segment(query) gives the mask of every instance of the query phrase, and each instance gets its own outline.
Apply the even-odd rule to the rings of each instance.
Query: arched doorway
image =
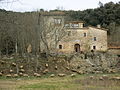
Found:
[[[74,46],[75,52],[80,52],[80,45],[79,44],[75,44]]]

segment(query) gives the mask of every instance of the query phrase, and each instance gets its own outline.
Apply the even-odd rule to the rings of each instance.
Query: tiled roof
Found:
[[[86,23],[83,21],[66,21],[65,24],[73,23],[75,24],[82,23]]]
[[[95,27],[93,26],[88,26],[90,27],[103,30],[108,31],[108,29],[102,28]]]

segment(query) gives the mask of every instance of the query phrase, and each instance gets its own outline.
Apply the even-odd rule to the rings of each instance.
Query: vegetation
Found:
[[[109,44],[111,44],[115,46],[119,45],[120,43],[119,37],[120,38],[118,34],[120,33],[120,2],[116,3],[110,2],[103,5],[102,3],[98,4],[101,5],[97,8],[93,9],[89,9],[82,11],[75,11],[71,10],[69,11],[65,11],[69,17],[69,20],[81,20],[86,22],[85,24],[86,26],[90,25],[95,26],[99,24],[100,25],[103,27],[108,29],[108,40]]]
[[[54,37],[54,35],[50,34],[52,35],[49,38],[48,36],[47,34],[51,33],[51,31],[52,29],[54,33],[57,33],[57,31],[64,31],[60,28],[56,29],[53,27],[44,27],[44,23],[40,23],[40,21],[43,19],[40,17],[40,13],[42,12],[46,12],[44,10],[40,10],[40,12],[27,12],[23,13],[17,12],[13,12],[2,10],[0,10],[0,43],[3,43],[1,44],[0,45],[0,55],[10,55],[14,53],[18,53],[22,55],[26,54],[28,46],[32,45],[32,54],[36,55],[40,53],[41,53],[41,46],[45,46],[46,47],[46,51],[44,52],[49,52],[48,43],[49,42],[45,39]],[[65,12],[67,16],[67,20],[81,20],[86,22],[85,25],[86,26],[91,25],[95,26],[98,24],[105,28],[108,28],[108,42],[113,45],[118,46],[119,46],[120,42],[119,37],[120,39],[120,34],[119,36],[120,30],[120,2],[116,3],[110,2],[103,5],[101,2],[100,5],[98,8],[93,9],[89,9],[82,11],[72,11],[74,10],[66,11],[62,11]],[[64,36],[63,35],[64,32],[62,32],[62,33],[58,34],[62,36],[57,36],[57,34],[56,34],[54,39],[57,40],[56,37],[60,38]],[[48,28],[45,30],[49,29],[50,30],[46,31],[42,28]],[[50,12],[56,11],[60,11],[58,10],[53,10]],[[58,41],[55,41],[56,45]]]
[[[85,89],[94,90],[118,90],[120,89],[120,85],[119,80],[109,80],[111,79],[100,80],[99,78],[104,75],[100,74],[95,74],[93,75],[78,75],[74,77],[67,76],[65,77],[59,77],[57,76],[53,78],[47,77],[49,78],[30,78],[32,77],[27,78],[23,78],[23,77],[15,79],[0,79],[0,89],[8,89],[9,87],[9,90],[15,90],[13,89],[22,90],[87,90]],[[110,78],[117,76],[119,76],[119,74],[106,74],[106,76],[108,76]],[[91,78],[92,76],[93,78],[93,79]]]

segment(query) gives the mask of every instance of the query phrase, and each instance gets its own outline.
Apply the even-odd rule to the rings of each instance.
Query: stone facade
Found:
[[[80,21],[74,21],[68,22],[66,21],[66,17],[64,13],[56,12],[58,13],[51,12],[53,13],[43,13],[42,16],[43,21],[48,25],[48,31],[46,32],[50,32],[47,35],[48,38],[47,39],[48,45],[50,52],[65,53],[70,53],[81,52],[85,52],[93,50],[100,51],[106,51],[107,49],[107,30],[100,27],[100,25],[99,25],[96,27],[88,26],[90,27],[84,27],[84,22]],[[53,29],[54,24],[55,26]],[[53,35],[50,37],[48,36]],[[43,48],[42,48],[43,50],[45,49]],[[44,46],[43,44],[42,46]]]
[[[58,52],[65,53],[71,53],[80,52],[84,52],[92,50],[101,51],[106,51],[107,49],[107,32],[106,30],[99,27],[98,28],[96,27],[90,27],[92,26],[87,27],[83,27],[83,22],[78,22],[78,21],[76,22],[72,22],[66,23],[68,24],[64,26],[66,27],[64,28],[67,33],[67,34],[61,41],[60,40],[57,48],[58,50]]]

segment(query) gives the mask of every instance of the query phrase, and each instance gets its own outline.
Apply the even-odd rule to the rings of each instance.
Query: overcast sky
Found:
[[[71,10],[81,10],[93,8],[97,8],[99,5],[98,6],[99,1],[100,1],[104,4],[111,1],[116,3],[120,1],[120,0],[24,0],[20,0],[20,2],[16,2],[8,4],[4,3],[6,4],[2,3],[2,5],[0,2],[0,8],[3,8],[7,10],[20,11],[31,11],[38,10],[42,8],[45,10],[52,10],[57,8],[58,7],[62,8],[60,9]]]

